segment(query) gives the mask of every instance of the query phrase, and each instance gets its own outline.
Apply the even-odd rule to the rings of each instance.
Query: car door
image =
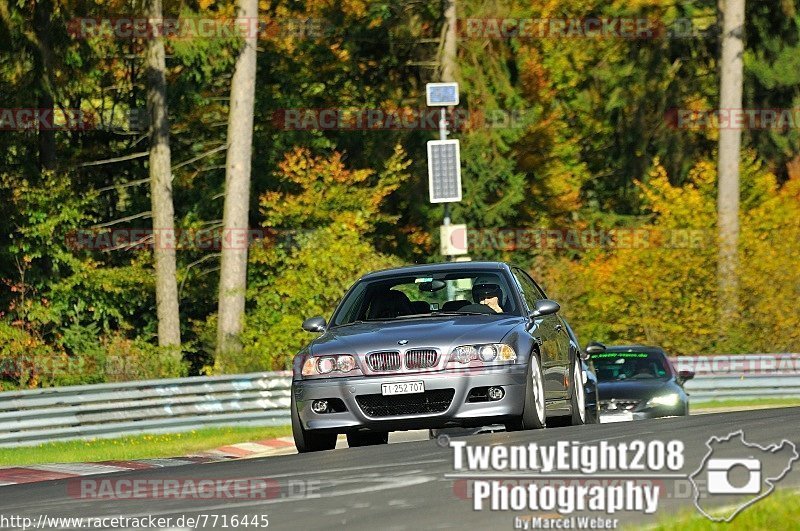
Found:
[[[548,400],[563,399],[566,395],[566,387],[564,381],[564,356],[561,350],[560,337],[564,334],[558,329],[563,327],[557,315],[548,315],[535,319],[536,329],[532,331],[533,335],[541,339],[542,368],[544,375],[545,396]],[[543,292],[525,272],[518,268],[512,268],[513,274],[519,286],[529,311],[533,310],[537,300],[541,300],[546,298]]]

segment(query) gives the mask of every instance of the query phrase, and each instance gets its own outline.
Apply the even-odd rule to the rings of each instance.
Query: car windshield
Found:
[[[361,281],[349,291],[333,316],[332,325],[338,326],[360,321],[379,321],[404,319],[412,317],[435,317],[454,313],[491,315],[518,314],[518,309],[508,283],[503,275],[497,272],[461,271],[463,272],[432,273],[417,275],[399,275],[395,277]]]
[[[669,377],[669,373],[664,356],[660,353],[630,352],[603,352],[599,354],[591,355],[599,382],[630,380],[665,379]]]

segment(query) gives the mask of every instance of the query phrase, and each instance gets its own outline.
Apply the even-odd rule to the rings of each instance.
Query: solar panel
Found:
[[[459,102],[458,83],[428,83],[426,86],[426,97],[428,106],[453,106],[458,105]]]
[[[427,141],[429,187],[430,203],[458,202],[462,199],[459,140]]]

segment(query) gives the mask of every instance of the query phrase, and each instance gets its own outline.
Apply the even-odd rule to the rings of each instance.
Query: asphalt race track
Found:
[[[453,473],[453,450],[433,440],[392,444],[385,446],[335,450],[315,454],[293,455],[119,473],[93,477],[107,479],[191,479],[267,478],[281,486],[271,499],[234,499],[194,500],[178,499],[86,500],[67,491],[69,480],[0,487],[0,514],[28,516],[36,520],[40,515],[85,517],[131,515],[179,516],[205,514],[228,515],[268,515],[269,527],[277,529],[324,529],[345,527],[351,529],[513,529],[515,516],[531,516],[530,512],[473,510],[471,499],[464,499],[464,482],[444,477]],[[645,441],[679,439],[685,443],[683,474],[688,475],[696,470],[707,452],[706,443],[711,436],[724,436],[741,428],[748,442],[769,445],[786,438],[800,446],[800,407],[703,415],[666,419],[510,433],[492,433],[467,437],[468,444],[553,444],[560,440],[625,442],[640,439]],[[692,499],[678,483],[683,479],[663,479],[665,493],[659,501],[656,519],[666,519],[678,509],[692,509]],[[615,513],[622,527],[635,527],[655,522],[654,518],[638,513]],[[783,489],[800,487],[800,462],[796,464],[778,486]],[[310,498],[300,491],[304,488],[314,489],[316,497]]]

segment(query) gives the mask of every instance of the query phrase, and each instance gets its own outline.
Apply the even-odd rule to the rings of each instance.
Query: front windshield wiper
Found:
[[[423,318],[443,316],[453,316],[476,315],[491,315],[478,312],[432,312],[428,313],[424,313],[401,315],[394,317],[368,319],[364,322],[368,323],[373,322],[395,321],[419,318]]]
[[[367,319],[363,321],[355,321],[347,324],[380,322],[402,320],[418,318],[460,316],[475,316],[479,315],[484,316],[505,316],[510,315],[507,312],[499,313],[469,312],[455,311],[435,311],[428,313],[424,313],[401,315],[394,317]]]
[[[435,312],[430,315],[434,315],[455,316],[464,315],[504,315],[504,313],[490,313],[467,311],[438,311],[440,312]]]
[[[357,321],[353,321],[345,323],[329,326],[329,328],[336,328],[353,325],[358,324],[365,324],[365,321],[361,320],[355,320]]]

